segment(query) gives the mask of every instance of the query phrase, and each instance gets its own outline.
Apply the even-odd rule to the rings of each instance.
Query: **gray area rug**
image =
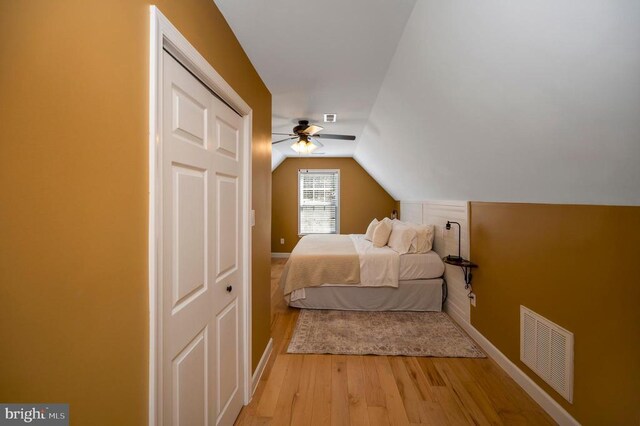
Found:
[[[357,355],[363,354],[444,357],[485,358],[485,354],[453,322],[445,312],[376,312],[321,310],[311,310],[303,309],[300,313],[295,330],[288,348],[288,353],[342,354]]]

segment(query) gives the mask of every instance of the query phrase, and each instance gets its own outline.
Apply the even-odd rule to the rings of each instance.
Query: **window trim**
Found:
[[[335,235],[340,234],[340,202],[341,192],[340,188],[341,184],[341,180],[340,169],[298,169],[297,178],[297,218],[298,238],[307,235]],[[300,213],[301,215],[300,202],[300,175],[303,173],[335,173],[337,177],[336,196],[336,232],[334,233],[321,234],[315,233],[301,233],[301,220]]]

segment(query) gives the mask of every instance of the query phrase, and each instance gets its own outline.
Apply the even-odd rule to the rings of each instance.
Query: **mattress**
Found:
[[[410,280],[414,280],[429,279],[441,277],[444,273],[445,267],[443,262],[438,254],[431,250],[430,252],[422,254],[406,254],[399,256],[399,281]]]
[[[386,287],[361,287],[330,285],[326,284],[318,287],[304,288],[305,297],[294,301],[289,301],[289,306],[300,308],[315,309],[353,310],[366,311],[434,311],[439,312],[442,308],[445,281],[441,278],[437,279],[400,281],[398,288]]]

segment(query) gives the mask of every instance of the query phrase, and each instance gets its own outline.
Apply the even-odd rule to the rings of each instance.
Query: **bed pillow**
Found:
[[[403,222],[397,219],[392,220],[394,226],[400,225],[411,228],[415,231],[408,250],[407,253],[411,254],[418,253],[418,228],[420,225],[414,223],[408,222]]]
[[[390,219],[386,218],[379,222],[375,228],[373,235],[372,242],[375,247],[382,247],[387,245],[392,229],[392,223]]]
[[[368,226],[365,235],[365,239],[369,241],[373,241],[373,236],[375,229],[379,222],[375,217]]]
[[[426,253],[432,250],[433,245],[434,233],[434,225],[414,225],[414,229],[416,230],[417,234],[417,240],[416,253]]]
[[[432,250],[434,237],[435,229],[434,225],[424,225],[412,223],[406,223],[404,224],[412,228],[416,231],[416,237],[412,243],[409,253],[426,253]]]
[[[415,229],[399,221],[394,221],[392,227],[392,231],[389,238],[388,245],[390,248],[402,255],[409,252],[416,238],[417,233]]]
[[[433,250],[433,246],[435,234],[435,225],[424,225],[428,228],[427,231],[427,239],[425,248],[427,252]]]

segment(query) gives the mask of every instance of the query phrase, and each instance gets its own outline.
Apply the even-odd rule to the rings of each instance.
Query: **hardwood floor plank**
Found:
[[[287,365],[287,370],[279,394],[278,399],[273,417],[273,424],[278,425],[287,425],[291,424],[291,418],[295,407],[298,403],[298,389],[302,366],[303,359],[303,355],[288,355],[289,361]]]
[[[252,419],[251,417],[251,422],[246,424],[253,426],[264,426],[271,425],[272,423],[271,418],[261,417],[253,417]]]
[[[391,425],[408,425],[409,423],[400,392],[397,387],[393,372],[387,356],[377,356],[375,360],[376,367],[380,381],[381,386],[385,395],[385,399],[389,420]]]
[[[452,425],[478,425],[480,424],[467,414],[460,406],[453,396],[452,390],[445,386],[441,386],[433,389],[434,395],[436,395],[438,405],[442,410],[448,422]]]
[[[445,412],[442,406],[438,403],[431,401],[422,401],[424,411],[426,414],[426,419],[423,424],[434,426],[442,426],[453,425],[448,420]]]
[[[282,387],[290,357],[279,355],[276,359],[271,370],[271,373],[266,385],[263,396],[260,398],[257,410],[257,416],[264,417],[273,417],[281,388]]]
[[[492,424],[487,417],[469,394],[467,390],[456,376],[454,372],[446,360],[438,360],[435,364],[442,377],[443,377],[447,384],[447,388],[451,390],[451,394],[465,416],[472,421],[472,424]]]
[[[348,389],[347,366],[347,356],[343,355],[331,355],[332,362],[331,375],[332,384],[331,423],[332,426],[349,425],[349,402]]]
[[[530,396],[525,393],[523,389],[519,386],[491,359],[485,359],[467,366],[472,378],[485,393],[490,400],[494,408],[501,418],[516,418],[523,417],[533,424],[541,424],[552,425],[556,423],[536,404]]]
[[[440,374],[435,367],[432,358],[421,357],[416,359],[417,360],[431,387],[440,386],[447,386]]]
[[[473,379],[469,372],[467,367],[478,359],[452,358],[445,358],[447,359],[437,360],[447,365],[455,374],[456,379],[461,382],[473,381]]]
[[[433,401],[434,398],[429,385],[428,380],[424,374],[423,370],[422,370],[416,357],[403,357],[402,359],[413,384],[418,391],[420,399],[424,401]]]
[[[313,405],[315,389],[316,375],[319,355],[304,355],[298,389],[298,395],[297,402],[293,408],[291,419],[291,425],[310,425],[313,412]]]
[[[522,416],[528,420],[529,424],[533,425],[548,426],[557,425],[557,423],[550,418],[545,412],[540,409],[523,409],[522,412]]]
[[[370,426],[389,426],[390,424],[388,413],[386,407],[378,406],[367,406],[368,416]]]
[[[331,421],[332,391],[332,381],[331,356],[320,355],[317,361],[316,374],[312,412],[312,420],[311,424],[315,426],[320,426],[329,425]]]
[[[505,385],[500,381],[501,377],[497,372],[487,368],[488,363],[484,362],[476,362],[467,367],[475,381],[488,396],[493,406],[498,413],[512,413],[517,414],[521,411],[513,401],[509,393],[505,391]]]
[[[375,362],[375,356],[364,356],[363,361],[365,376],[365,392],[367,404],[370,407],[386,407],[385,395],[380,384],[378,373]]]
[[[514,426],[522,426],[531,424],[521,413],[505,412],[499,412],[500,417],[505,425]]]
[[[363,358],[362,356],[347,356],[347,374],[350,424],[353,426],[369,426],[369,421],[365,388],[365,376]]]
[[[390,357],[389,361],[393,375],[405,409],[406,415],[410,423],[421,423],[424,416],[424,414],[421,415],[421,399],[417,390],[406,369],[404,361],[401,357]]]
[[[479,359],[446,359],[437,361],[440,363],[446,364],[447,366],[453,374],[454,380],[467,390],[480,407],[480,403],[487,405],[493,412],[497,412],[493,404],[480,384],[479,379],[471,374],[472,368],[474,364]]]
[[[467,393],[487,419],[491,425],[502,425],[503,423],[502,419],[499,415],[497,410],[494,407],[491,401],[485,393],[475,382],[470,381],[463,384]]]

